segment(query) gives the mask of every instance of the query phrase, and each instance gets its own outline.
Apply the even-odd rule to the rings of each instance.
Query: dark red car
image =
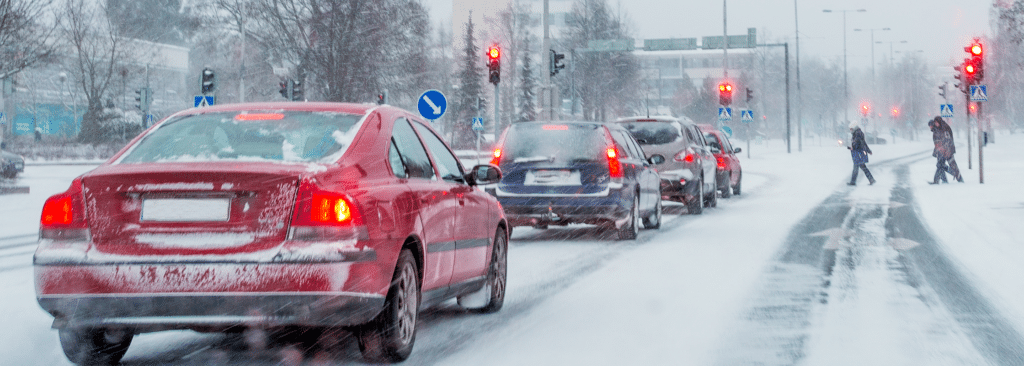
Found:
[[[739,159],[735,154],[742,152],[741,148],[732,146],[731,142],[725,134],[719,129],[709,124],[700,124],[698,126],[703,133],[717,162],[716,172],[717,176],[718,188],[723,198],[727,198],[734,194],[738,195],[741,194],[742,171]]]
[[[372,361],[402,361],[412,352],[418,310],[457,297],[462,306],[486,313],[499,310],[504,298],[508,225],[498,201],[477,186],[500,182],[500,169],[483,164],[467,172],[441,138],[423,120],[406,111],[388,106],[324,103],[271,103],[216,106],[179,112],[148,129],[103,165],[75,179],[67,191],[49,198],[43,207],[39,245],[34,258],[37,301],[52,317],[67,357],[78,364],[115,363],[123,356],[135,334],[174,329],[189,329],[206,332],[229,332],[256,328],[273,332],[315,334],[334,328],[354,331],[364,357]]]

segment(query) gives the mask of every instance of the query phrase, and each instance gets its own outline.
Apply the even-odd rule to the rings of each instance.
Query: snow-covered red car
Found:
[[[388,106],[330,103],[268,103],[227,105],[188,110],[172,115],[138,136],[107,162],[75,179],[67,191],[48,198],[42,212],[39,244],[34,258],[37,301],[52,316],[67,358],[81,364],[116,363],[124,354],[135,334],[177,329],[224,333],[253,328],[281,334],[314,334],[332,329],[347,329],[356,333],[363,356],[372,362],[405,360],[413,348],[418,311],[454,297],[466,308],[489,313],[501,308],[504,297],[508,226],[499,202],[476,186],[500,182],[500,169],[487,163],[466,171],[443,140],[423,120],[404,110]]]
[[[736,154],[742,151],[740,147],[733,147],[730,140],[723,131],[710,124],[699,124],[698,127],[703,132],[716,161],[716,166],[718,189],[721,193],[722,197],[727,198],[734,194],[738,195],[741,194],[742,180],[742,170],[740,161]]]

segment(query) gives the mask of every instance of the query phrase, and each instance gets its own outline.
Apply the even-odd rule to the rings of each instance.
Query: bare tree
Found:
[[[104,99],[109,97],[108,93],[111,89],[116,78],[122,71],[123,65],[139,57],[133,57],[140,51],[137,46],[129,47],[129,40],[116,35],[109,19],[101,8],[86,0],[67,0],[58,14],[57,30],[65,66],[88,106],[83,116],[79,140],[88,143],[100,143],[105,141],[109,135],[104,132],[104,123],[112,117],[105,112]]]
[[[42,24],[41,20],[46,18],[47,10],[51,4],[52,0],[0,0],[0,80],[47,59],[54,53],[50,41],[53,34],[53,27]]]
[[[627,106],[641,105],[636,102],[643,96],[640,69],[640,61],[631,52],[592,52],[578,55],[578,59],[573,59],[575,66],[573,71],[585,119],[604,121],[619,115],[632,114],[636,113]],[[576,1],[567,19],[567,35],[564,42],[568,48],[577,49],[586,48],[591,40],[615,40],[632,38],[628,33],[625,25],[618,16],[609,7],[606,0],[592,0],[588,1]],[[568,77],[555,80],[564,92],[570,89]],[[568,91],[562,95],[569,95]]]

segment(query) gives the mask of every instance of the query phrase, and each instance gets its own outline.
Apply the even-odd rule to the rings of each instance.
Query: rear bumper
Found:
[[[511,226],[564,225],[573,223],[596,224],[616,224],[628,217],[633,197],[623,194],[624,190],[612,190],[606,197],[505,197],[499,196],[499,201],[504,209],[506,218]]]
[[[694,199],[700,192],[700,182],[694,179],[684,179],[676,177],[670,177],[662,175],[661,180],[661,186],[662,198],[674,201],[681,202]]]
[[[332,293],[211,293],[85,294],[51,295],[39,296],[37,300],[42,308],[55,317],[53,328],[86,327],[123,327],[138,333],[175,329],[217,330],[243,326],[250,327],[269,327],[295,325],[304,326],[348,326],[366,323],[375,317],[384,306],[384,297],[380,295],[336,292]]]

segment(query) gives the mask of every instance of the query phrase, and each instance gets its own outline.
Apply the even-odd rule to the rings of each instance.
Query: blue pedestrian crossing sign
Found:
[[[718,117],[719,121],[731,121],[732,119],[732,109],[727,107],[720,107],[719,110]]]
[[[436,120],[443,116],[446,110],[447,102],[444,94],[437,90],[428,90],[422,94],[418,100],[418,110],[425,119],[432,120]]]
[[[214,106],[215,102],[214,96],[196,95],[194,101],[194,107],[199,107]]]
[[[954,116],[953,109],[953,105],[951,104],[940,104],[940,116],[946,118],[951,118]]]
[[[753,115],[752,110],[741,110],[741,121],[745,123],[748,123],[753,122]]]
[[[988,101],[987,94],[987,89],[985,85],[971,85],[970,88],[970,95],[971,101],[979,102],[983,102]]]
[[[472,130],[477,131],[483,131],[484,129],[483,118],[481,117],[474,117],[472,121]]]

